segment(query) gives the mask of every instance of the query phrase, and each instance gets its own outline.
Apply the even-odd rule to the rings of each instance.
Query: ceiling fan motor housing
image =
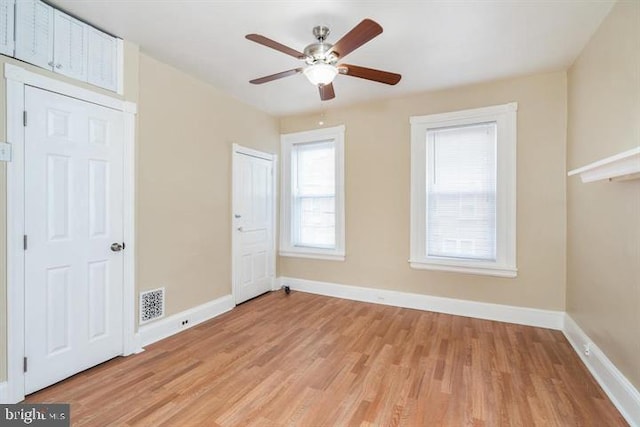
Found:
[[[338,57],[335,53],[330,51],[333,45],[329,43],[315,43],[310,45],[309,45],[304,49],[305,61],[307,64],[312,65],[321,62],[328,64],[335,65],[338,59]]]
[[[311,44],[304,49],[305,61],[307,64],[312,65],[320,62],[328,64],[335,65],[339,57],[333,52],[331,52],[332,44],[324,42],[326,39],[330,32],[329,28],[325,26],[317,26],[313,28],[313,35],[319,42]]]

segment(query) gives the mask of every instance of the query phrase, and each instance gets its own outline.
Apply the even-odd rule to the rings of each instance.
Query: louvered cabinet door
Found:
[[[84,81],[87,81],[87,26],[83,23],[66,14],[56,10],[54,14],[54,71],[72,78]]]
[[[14,56],[14,14],[15,0],[0,0],[0,54],[11,56]]]
[[[118,46],[117,39],[94,28],[88,28],[88,75],[87,82],[103,88],[116,91],[118,86],[118,72],[117,68],[118,60]]]
[[[38,0],[20,0],[16,2],[15,41],[15,57],[24,61],[46,69],[52,69],[53,63],[54,21],[54,9],[50,6]]]

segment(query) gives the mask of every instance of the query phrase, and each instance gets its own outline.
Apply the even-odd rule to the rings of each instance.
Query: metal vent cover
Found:
[[[160,318],[164,316],[165,296],[165,288],[159,288],[157,289],[140,292],[140,305],[139,309],[140,325],[156,319]]]

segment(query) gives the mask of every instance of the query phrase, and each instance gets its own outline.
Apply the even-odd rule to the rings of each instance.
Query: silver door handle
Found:
[[[116,252],[118,252],[124,249],[124,244],[117,243],[113,243],[110,247],[111,251]]]
[[[245,231],[244,230],[243,227],[238,227],[237,230],[241,232]]]

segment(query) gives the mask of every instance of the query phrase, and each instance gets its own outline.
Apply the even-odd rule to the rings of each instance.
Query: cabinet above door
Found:
[[[83,23],[62,12],[56,10],[54,14],[54,62],[53,71],[83,81],[87,81],[87,26]]]
[[[11,56],[13,56],[15,48],[14,37],[14,16],[15,0],[0,0],[0,54]]]
[[[52,69],[53,65],[54,44],[54,8],[38,0],[21,0],[16,3],[15,57],[16,58],[43,68]]]
[[[119,91],[122,72],[122,45],[120,40],[81,21],[39,0],[0,0],[0,53],[13,56],[21,60],[57,73],[113,91]],[[15,8],[15,51],[13,45],[14,6]],[[5,43],[2,38],[4,33],[8,36]]]
[[[116,92],[118,88],[118,40],[94,28],[88,27],[88,59],[87,82]]]

